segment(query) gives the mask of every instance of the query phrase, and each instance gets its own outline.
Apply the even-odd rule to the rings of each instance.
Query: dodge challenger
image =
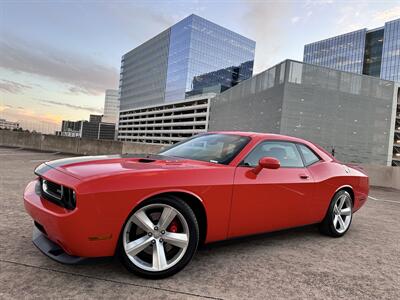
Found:
[[[120,155],[76,157],[56,160],[44,163],[35,169],[36,179],[29,183],[24,193],[25,208],[34,221],[33,242],[44,254],[61,263],[72,264],[96,257],[118,256],[127,269],[140,276],[151,278],[162,278],[175,274],[189,263],[199,245],[207,243],[311,224],[317,224],[322,234],[334,237],[341,237],[349,230],[353,215],[366,201],[369,190],[368,176],[360,169],[341,163],[316,144],[294,137],[272,134],[241,132],[210,132],[201,134],[171,146],[156,155]]]

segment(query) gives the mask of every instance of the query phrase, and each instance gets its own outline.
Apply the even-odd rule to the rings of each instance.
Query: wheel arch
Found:
[[[354,191],[352,186],[348,185],[344,185],[342,186],[337,189],[332,197],[338,192],[342,190],[343,190],[349,193],[351,197],[352,204],[354,207],[355,196]]]
[[[197,219],[199,226],[199,243],[201,246],[205,242],[207,234],[207,216],[205,207],[203,202],[201,198],[194,194],[190,192],[182,190],[168,190],[166,191],[162,191],[150,195],[138,202],[136,206],[141,205],[146,201],[159,197],[175,197],[180,199],[184,201],[193,211]]]

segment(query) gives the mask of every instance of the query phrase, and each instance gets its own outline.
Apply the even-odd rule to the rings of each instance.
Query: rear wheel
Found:
[[[352,218],[352,200],[350,194],[346,191],[342,190],[337,192],[331,201],[329,208],[323,222],[319,225],[321,233],[334,237],[340,237],[344,235],[348,230],[351,224]]]
[[[195,215],[192,210],[185,202],[178,198],[174,197],[160,197],[148,201],[133,211],[125,223],[122,231],[119,243],[119,253],[123,263],[129,270],[142,277],[155,278],[162,278],[170,276],[182,269],[191,259],[196,251],[199,239],[199,228]]]

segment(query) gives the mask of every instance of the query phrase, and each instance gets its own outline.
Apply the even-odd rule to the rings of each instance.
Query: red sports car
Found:
[[[35,171],[37,178],[28,184],[24,194],[24,203],[35,224],[33,242],[44,253],[55,260],[65,263],[77,263],[87,258],[119,255],[124,265],[131,271],[144,277],[157,278],[169,276],[181,270],[191,259],[200,244],[317,223],[322,233],[335,237],[343,236],[350,227],[353,213],[365,203],[369,189],[368,178],[362,171],[339,162],[317,145],[301,139],[282,135],[239,132],[212,132],[199,135],[174,145],[156,155],[126,155],[75,157],[47,162],[39,166]]]

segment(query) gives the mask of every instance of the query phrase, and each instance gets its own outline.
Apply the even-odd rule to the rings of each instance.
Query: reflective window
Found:
[[[163,102],[164,98],[165,82],[165,76],[167,69],[168,48],[169,40],[169,30],[167,30],[122,56],[119,91],[120,89],[120,109],[123,110],[131,108],[155,104]]]
[[[310,148],[305,145],[301,144],[298,144],[300,150],[303,156],[304,160],[306,166],[308,166],[320,160],[320,159]]]
[[[245,136],[222,134],[204,134],[174,145],[170,148],[160,153],[162,155],[178,157],[196,160],[225,164],[229,164],[243,148],[249,142],[250,138]]]
[[[384,30],[382,29],[374,31],[366,33],[365,52],[363,70],[363,74],[378,77],[380,77],[381,69],[381,62],[382,54],[383,40]]]
[[[267,141],[259,144],[243,161],[243,165],[248,166],[257,166],[260,159],[264,157],[273,157],[279,160],[282,167],[304,167],[302,160],[298,151],[295,144],[290,142],[274,141]]]
[[[316,64],[340,70],[361,74],[363,69],[363,65],[365,46],[365,39],[366,29],[356,31],[352,32],[310,44],[305,46],[303,60],[307,63]]]
[[[255,47],[255,42],[245,37],[195,15],[191,15],[144,43],[124,55],[121,61],[120,82],[119,86],[121,103],[121,110],[168,102],[179,101],[191,96],[210,92],[219,93],[252,76]]]
[[[253,72],[255,42],[220,26],[195,15],[192,15],[171,27],[170,44],[168,58],[168,66],[166,84],[165,101],[169,102],[174,101],[181,100],[194,95],[210,92],[218,93],[224,91],[242,81],[251,77]]]
[[[400,82],[400,19],[399,19],[386,23],[384,29],[384,37],[382,54],[381,77],[383,79],[395,81]]]

